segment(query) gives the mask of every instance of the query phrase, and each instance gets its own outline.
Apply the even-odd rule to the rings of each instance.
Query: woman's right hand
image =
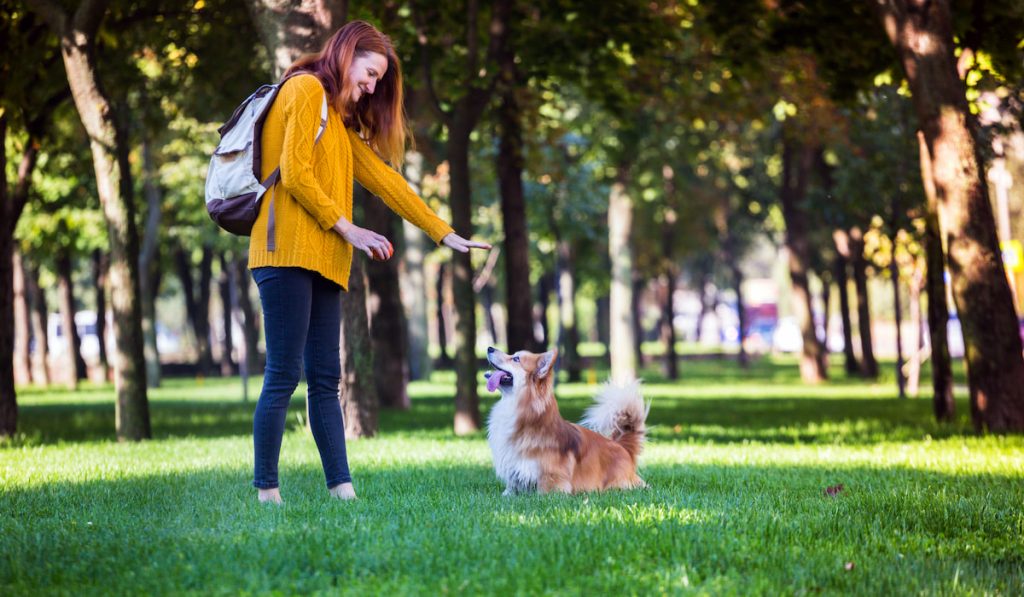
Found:
[[[371,259],[379,261],[386,261],[394,254],[394,247],[387,238],[371,230],[357,226],[342,216],[334,226],[334,230],[356,249],[365,252]]]

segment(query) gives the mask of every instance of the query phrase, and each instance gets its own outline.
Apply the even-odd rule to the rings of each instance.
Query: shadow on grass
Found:
[[[661,396],[654,398],[648,421],[652,441],[669,440],[724,443],[745,442],[870,444],[879,442],[919,440],[926,436],[937,439],[972,433],[965,403],[957,404],[961,415],[956,424],[943,425],[933,422],[929,401],[874,398],[799,398],[768,395],[757,398],[669,398]],[[114,405],[101,403],[50,403],[21,406],[19,412],[20,443],[29,445],[71,442],[114,440]],[[176,400],[159,400],[149,404],[154,439],[177,437],[215,437],[251,434],[254,403]],[[380,417],[381,432],[456,440],[451,430],[453,411],[450,397],[416,398],[410,411],[382,411]],[[559,399],[563,417],[576,422],[592,401],[588,398]],[[286,423],[290,429],[302,425],[305,417],[304,398],[293,398]],[[482,417],[484,421],[495,400],[489,396],[481,399]]]
[[[1024,496],[1018,477],[964,474],[950,475],[901,468],[677,465],[647,467],[651,490],[570,496],[502,497],[490,467],[440,463],[424,467],[368,468],[354,471],[362,499],[346,504],[327,501],[318,467],[304,466],[282,471],[286,504],[283,508],[256,505],[246,470],[226,469],[79,482],[65,482],[0,490],[0,586],[12,591],[132,593],[136,592],[262,592],[271,587],[288,593],[327,591],[414,593],[518,593],[561,592],[611,594],[701,589],[731,593],[853,592],[871,594],[943,593],[952,591],[1013,593],[1024,583],[1024,560],[1017,507]],[[823,496],[824,486],[844,482],[845,490],[835,499]]]

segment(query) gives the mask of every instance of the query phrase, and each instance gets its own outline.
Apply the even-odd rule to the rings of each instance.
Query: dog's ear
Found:
[[[538,362],[536,373],[536,378],[543,379],[548,375],[552,369],[557,357],[557,350],[552,350],[542,354]]]

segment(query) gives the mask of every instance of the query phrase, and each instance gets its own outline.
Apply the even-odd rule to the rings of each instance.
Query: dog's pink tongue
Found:
[[[501,381],[506,374],[501,371],[493,371],[487,381],[487,390],[490,392],[494,392],[498,387]]]

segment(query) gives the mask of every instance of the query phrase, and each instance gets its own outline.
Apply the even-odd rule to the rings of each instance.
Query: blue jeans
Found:
[[[261,267],[251,271],[258,287],[263,311],[267,358],[262,390],[256,407],[253,424],[255,460],[254,486],[263,490],[279,487],[278,462],[290,399],[299,381],[304,363],[308,390],[307,398],[309,423],[319,451],[328,488],[351,481],[347,460],[344,427],[339,396],[341,369],[340,359],[341,287],[315,272],[293,267]]]

